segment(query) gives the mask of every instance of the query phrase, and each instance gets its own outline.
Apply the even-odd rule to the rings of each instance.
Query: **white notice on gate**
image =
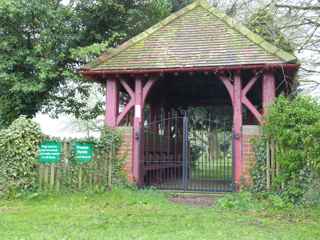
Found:
[[[135,118],[141,118],[141,106],[139,105],[135,105]]]

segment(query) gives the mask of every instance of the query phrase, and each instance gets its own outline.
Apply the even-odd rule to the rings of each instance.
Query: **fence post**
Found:
[[[53,190],[55,179],[55,168],[54,164],[50,164],[50,175],[51,173],[50,178],[50,190]]]
[[[39,166],[39,189],[42,190],[43,186],[43,166],[40,162],[38,166]]]
[[[266,185],[268,191],[270,188],[270,146],[269,141],[268,139],[266,146]]]
[[[109,158],[107,159],[108,165],[108,188],[111,189],[112,187],[112,165],[114,154],[113,156],[114,152],[113,143],[111,143],[111,146],[109,154]]]
[[[78,185],[79,189],[83,188],[82,187],[82,167],[81,163],[79,167],[79,171],[78,182],[79,180]]]

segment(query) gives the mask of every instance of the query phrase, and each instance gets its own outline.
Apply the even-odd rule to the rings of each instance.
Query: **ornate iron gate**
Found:
[[[160,189],[190,191],[205,191],[220,192],[233,191],[233,174],[232,139],[232,131],[227,127],[226,123],[208,119],[203,120],[191,121],[188,116],[177,116],[152,122],[144,126],[144,144],[142,144],[142,151],[144,155],[144,182],[145,186],[152,186]]]

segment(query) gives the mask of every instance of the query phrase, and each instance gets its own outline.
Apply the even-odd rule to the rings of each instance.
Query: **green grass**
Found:
[[[111,192],[100,194],[72,194],[45,196],[40,196],[30,199],[10,200],[0,200],[0,239],[7,239],[100,239],[138,239],[155,240],[160,239],[169,240],[173,239],[177,240],[226,239],[234,240],[285,239],[291,240],[298,239],[304,239],[309,240],[320,239],[320,208],[301,208],[286,210],[249,210],[245,211],[235,210],[224,210],[216,208],[202,208],[170,203],[164,193],[153,191],[137,191],[116,189]]]

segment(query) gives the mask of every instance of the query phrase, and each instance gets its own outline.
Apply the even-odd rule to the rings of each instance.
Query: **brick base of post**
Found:
[[[119,158],[125,160],[123,168],[128,178],[128,182],[133,183],[134,183],[133,172],[132,159],[133,141],[132,137],[133,135],[133,131],[132,127],[120,127],[118,128],[121,133],[122,137],[122,143],[119,148],[117,153],[118,157]]]
[[[241,183],[242,187],[247,187],[251,185],[252,183],[251,174],[251,170],[254,165],[255,165],[256,161],[256,159],[252,143],[250,142],[255,138],[261,136],[261,127],[256,125],[244,125],[243,128],[242,132],[243,136],[243,143],[242,141],[243,147],[243,161],[241,175]]]

